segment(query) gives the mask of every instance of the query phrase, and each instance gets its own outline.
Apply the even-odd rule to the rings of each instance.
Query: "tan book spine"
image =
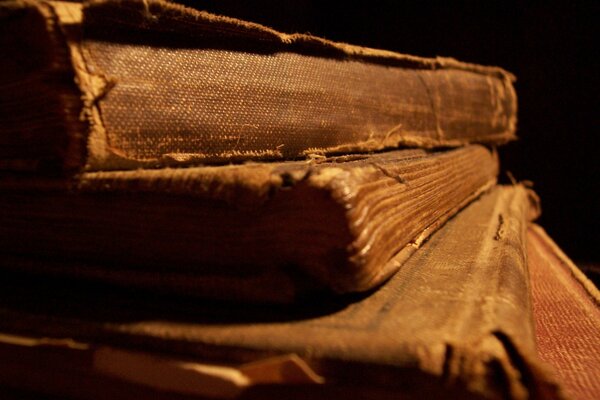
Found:
[[[45,92],[48,112],[38,116],[30,106],[17,115],[6,115],[7,122],[0,129],[0,159],[10,167],[10,160],[26,158],[28,148],[37,148],[31,162],[45,150],[48,158],[65,158],[66,168],[85,166],[87,170],[128,169],[253,160],[286,160],[345,153],[359,153],[410,146],[428,147],[459,146],[474,142],[498,144],[514,139],[517,107],[512,75],[499,68],[479,66],[442,58],[429,59],[336,43],[308,35],[280,33],[264,26],[198,11],[163,1],[93,1],[84,5],[68,2],[20,2],[28,12],[13,17],[12,30],[5,33],[3,38],[14,54],[25,57],[34,50],[60,62],[44,63],[23,77],[24,82],[36,73],[41,79],[27,88],[30,101]],[[38,33],[34,38],[26,29],[19,31],[19,17],[26,21],[36,18]],[[52,133],[58,135],[51,149],[35,142],[40,135],[51,138]],[[19,47],[7,39],[9,32],[30,42],[28,47]],[[49,85],[44,76],[62,71],[60,85]],[[44,130],[47,119],[62,121],[66,128],[59,132],[52,123]],[[1,101],[10,103],[12,93],[0,86]],[[48,38],[35,49],[35,42],[45,29]]]

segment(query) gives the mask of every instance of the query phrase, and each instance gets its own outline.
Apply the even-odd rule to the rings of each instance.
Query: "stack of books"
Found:
[[[561,398],[565,393],[537,352],[528,257],[528,236],[537,235],[534,250],[547,255],[549,239],[530,223],[541,212],[536,194],[523,185],[496,186],[499,167],[495,147],[515,139],[517,103],[511,74],[499,68],[469,64],[446,58],[429,59],[332,42],[308,35],[280,33],[261,25],[215,15],[159,0],[73,2],[23,0],[0,3],[0,40],[4,56],[0,61],[0,259],[2,295],[0,303],[0,384],[8,390],[83,398],[157,398],[372,397]],[[568,284],[588,288],[580,297],[598,306],[600,297],[582,276]],[[549,269],[547,260],[535,265]]]

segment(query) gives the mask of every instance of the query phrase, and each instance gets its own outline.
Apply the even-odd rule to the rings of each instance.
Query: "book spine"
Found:
[[[0,93],[17,117],[3,116],[4,127],[0,131],[0,169],[18,169],[19,160],[28,159],[29,170],[51,158],[69,172],[83,168],[88,171],[225,163],[252,160],[288,160],[349,153],[362,153],[406,146],[433,147],[459,146],[474,142],[499,144],[514,139],[517,107],[512,75],[498,68],[476,66],[446,59],[427,59],[336,43],[305,35],[286,35],[255,24],[217,16],[159,1],[95,1],[84,8],[78,3],[56,1],[45,3],[26,3],[30,13],[38,13],[42,33],[28,36],[36,49],[52,53],[53,60],[25,77],[31,83],[29,102],[47,97],[48,110],[38,116],[34,108],[12,101],[7,85]],[[14,53],[25,59],[33,52],[32,48],[13,46]],[[61,72],[60,84],[50,84],[56,65]]]

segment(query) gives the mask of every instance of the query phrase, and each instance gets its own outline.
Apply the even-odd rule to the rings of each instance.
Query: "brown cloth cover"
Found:
[[[361,299],[333,304],[321,303],[302,309],[266,309],[237,306],[231,307],[154,295],[147,297],[133,291],[92,289],[73,286],[71,292],[47,283],[36,285],[32,279],[19,283],[5,278],[0,309],[0,331],[4,332],[3,360],[11,360],[0,369],[0,379],[13,381],[32,388],[77,393],[91,389],[78,385],[70,376],[84,371],[89,380],[129,382],[133,390],[154,388],[177,394],[208,394],[207,388],[174,384],[175,378],[188,379],[191,369],[199,380],[222,376],[220,396],[240,395],[255,398],[280,395],[322,397],[353,394],[357,398],[396,398],[401,395],[410,398],[559,398],[561,392],[537,359],[526,257],[527,219],[537,215],[535,200],[523,187],[499,187],[477,200],[445,225],[380,289]],[[36,347],[64,348],[63,352],[87,354],[79,364],[71,362],[71,367],[50,364],[51,369],[63,377],[44,387],[43,368],[36,368],[39,374],[19,375],[20,353],[34,353]],[[281,373],[277,384],[253,385],[248,363],[260,361],[272,366],[280,355],[296,360],[289,386]],[[214,370],[208,371],[202,364],[234,369],[250,380],[243,382]],[[17,340],[14,335],[55,338],[51,340]],[[140,355],[140,352],[154,353],[158,359]]]
[[[88,170],[122,169],[249,160],[295,159],[331,154],[364,152],[404,146],[457,146],[475,142],[499,144],[514,139],[517,105],[511,75],[499,68],[478,66],[444,58],[429,59],[336,43],[304,34],[287,35],[253,23],[218,16],[163,1],[93,1],[81,3],[24,1],[3,3],[0,15],[7,22],[0,34],[10,56],[0,63],[9,82],[0,83],[0,101],[11,105],[0,126],[0,157],[6,167],[39,162],[43,158],[63,158],[67,169],[86,164]],[[40,54],[40,60],[24,70],[9,60],[26,59],[31,53]],[[15,95],[15,83],[25,88]]]
[[[385,281],[427,237],[469,202],[494,184],[498,169],[496,154],[478,144],[448,151],[401,150],[370,155],[337,157],[310,162],[305,161],[188,168],[93,172],[80,174],[68,189],[62,181],[16,179],[0,181],[0,240],[0,268],[22,268],[106,280],[126,285],[145,286],[212,297],[250,301],[291,302],[298,296],[309,295],[316,291],[343,293],[369,290]]]

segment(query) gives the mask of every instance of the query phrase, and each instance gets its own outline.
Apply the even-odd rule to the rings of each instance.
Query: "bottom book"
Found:
[[[541,359],[554,367],[569,397],[576,399],[600,399],[600,293],[596,287],[573,263],[550,238],[540,226],[532,225],[529,230],[528,241],[528,255],[538,351]]]
[[[149,397],[183,399],[194,398],[320,398],[350,395],[354,398],[563,398],[563,390],[537,354],[526,248],[527,226],[538,210],[534,195],[522,186],[498,187],[472,203],[431,237],[383,287],[367,295],[347,297],[332,303],[282,308],[218,304],[90,284],[5,273],[1,281],[0,323],[0,384],[10,390],[82,398],[112,399]]]

